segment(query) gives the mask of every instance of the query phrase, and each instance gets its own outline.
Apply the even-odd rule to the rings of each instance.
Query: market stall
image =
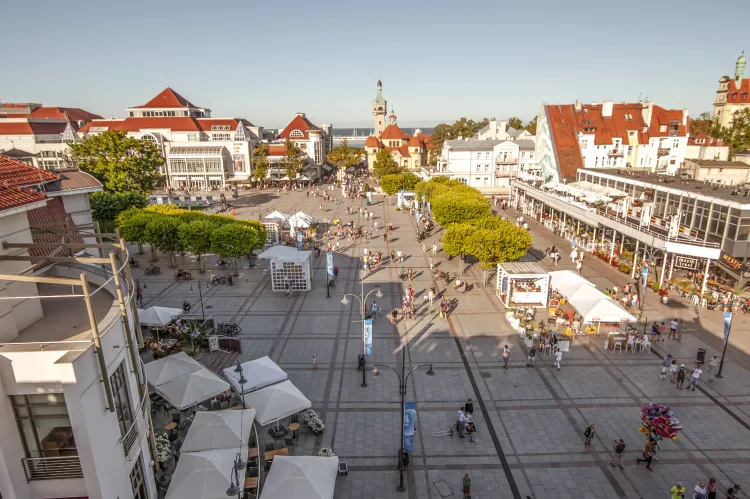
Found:
[[[270,260],[270,265],[269,269],[272,282],[272,290],[276,292],[292,292],[307,291],[311,290],[311,274],[312,268],[311,259],[312,251],[299,251],[295,248],[284,246],[273,246],[258,255],[258,259],[266,259]]]
[[[280,211],[273,211],[264,217],[262,222],[266,230],[267,236],[266,246],[271,246],[281,244],[283,228],[286,224],[291,215]]]
[[[550,274],[537,263],[531,262],[507,262],[498,264],[497,273],[496,294],[501,300],[505,307],[516,307],[521,306],[539,308],[543,308],[547,306],[550,283]]]

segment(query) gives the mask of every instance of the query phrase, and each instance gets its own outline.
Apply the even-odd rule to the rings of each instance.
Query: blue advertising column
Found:
[[[413,451],[415,430],[416,410],[416,402],[406,402],[404,406],[404,425],[403,432],[404,436],[403,447],[405,452],[409,453]]]

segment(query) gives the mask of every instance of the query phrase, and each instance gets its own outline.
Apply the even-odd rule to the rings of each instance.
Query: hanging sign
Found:
[[[208,336],[208,342],[209,350],[210,352],[214,352],[219,350],[219,340],[218,336],[214,335],[210,335],[212,336]]]
[[[732,312],[730,311],[728,312],[724,312],[724,345],[727,342],[731,326],[732,316]]]
[[[697,266],[697,259],[692,257],[680,256],[675,256],[675,260],[674,267],[678,268],[690,270],[695,270]]]
[[[333,254],[331,250],[327,251],[327,273],[329,277],[333,277],[334,275]]]
[[[365,351],[365,355],[372,355],[373,353],[372,323],[372,319],[366,319],[364,323],[364,337]]]
[[[404,405],[404,425],[403,432],[404,436],[403,447],[404,451],[408,453],[413,451],[415,430],[416,410],[416,402],[406,402]]]
[[[729,255],[722,250],[720,254],[720,259],[723,263],[727,265],[736,272],[744,273],[748,270],[746,265],[741,262],[735,258]]]

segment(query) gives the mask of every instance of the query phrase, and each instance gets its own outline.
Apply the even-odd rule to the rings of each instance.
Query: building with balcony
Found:
[[[733,114],[744,109],[750,108],[750,78],[744,78],[744,72],[746,64],[746,58],[743,52],[736,62],[734,77],[722,76],[719,81],[719,88],[716,92],[716,98],[713,107],[713,119],[717,120],[722,126],[727,126],[731,123]]]
[[[306,117],[305,113],[297,113],[294,119],[279,133],[278,138],[283,141],[289,140],[301,151],[307,155],[316,165],[321,165],[325,163],[327,155],[332,145],[332,125],[326,124],[319,127],[315,125]]]
[[[197,106],[170,88],[166,88],[144,105],[127,108],[127,118],[121,119],[93,120],[78,131],[83,138],[112,130],[127,132],[128,136],[152,142],[166,158],[164,170],[168,186],[174,189],[203,190],[225,189],[228,184],[248,181],[252,173],[251,161],[254,147],[264,135],[262,127],[257,127],[244,118],[212,118],[210,109]]]
[[[558,181],[575,179],[579,168],[647,168],[654,172],[674,175],[683,164],[686,155],[688,138],[688,110],[668,110],[649,102],[615,104],[609,100],[599,104],[583,104],[578,101],[574,104],[558,105],[543,105],[538,116],[536,157],[544,178]]]
[[[507,121],[503,120],[499,121],[495,118],[491,118],[488,123],[477,132],[473,138],[480,140],[534,140],[534,136],[526,130],[518,130],[508,125]]]
[[[145,378],[137,349],[135,299],[124,247],[114,244],[89,249],[85,246],[96,239],[77,228],[74,221],[88,219],[78,199],[97,186],[76,175],[65,177],[19,164],[8,165],[0,170],[0,290],[0,392],[0,412],[5,423],[0,431],[0,494],[5,498],[38,499],[55,497],[122,498],[156,498],[156,486],[150,469],[152,460],[149,446],[150,410]]]
[[[686,160],[701,160],[724,161],[728,161],[729,150],[728,146],[722,141],[706,134],[700,134],[688,137],[688,142],[685,156]]]
[[[0,153],[22,161],[32,166],[54,171],[66,168],[64,157],[70,143],[80,142],[79,129],[94,119],[102,119],[100,116],[78,108],[56,107],[47,107],[34,103],[0,103]]]

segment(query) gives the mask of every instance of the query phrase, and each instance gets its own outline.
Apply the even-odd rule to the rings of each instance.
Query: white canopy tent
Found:
[[[551,278],[551,287],[566,297],[571,306],[575,308],[581,316],[584,323],[599,322],[609,323],[634,322],[638,321],[619,304],[596,289],[591,282],[574,272],[569,270],[550,272]]]
[[[183,313],[183,310],[179,308],[174,308],[153,306],[147,309],[138,309],[138,316],[141,325],[150,326],[164,326],[172,322],[178,316]]]
[[[278,365],[267,356],[247,362],[241,364],[242,372],[247,381],[243,386],[239,385],[239,373],[235,372],[236,367],[228,367],[223,370],[223,376],[237,392],[242,394],[244,385],[244,393],[248,393],[278,383],[287,379],[287,373],[281,369]]]
[[[287,221],[291,228],[295,229],[298,228],[308,228],[312,225],[314,221],[313,217],[305,213],[300,211],[291,216]]]
[[[550,272],[551,279],[550,283],[551,289],[556,289],[559,293],[568,298],[574,294],[577,290],[583,286],[593,288],[595,288],[594,284],[575,272],[570,270],[562,270],[560,271],[554,271]]]
[[[291,216],[291,215],[277,210],[270,213],[264,217],[264,219],[273,220],[284,221],[288,220]]]
[[[201,411],[196,412],[195,417],[182,445],[181,452],[198,452],[216,449],[237,449],[239,441],[246,445],[251,432],[253,421],[257,412],[253,409],[239,410]]]
[[[235,457],[238,451],[243,456],[247,456],[247,446],[245,442],[242,446],[238,445],[230,449],[221,449],[198,452],[182,452],[174,473],[165,499],[227,499],[226,492],[230,485],[230,471],[233,470]],[[239,473],[240,487],[244,483],[245,469],[241,469]]]
[[[264,426],[297,413],[311,407],[311,403],[293,383],[288,380],[259,390],[248,394],[245,397],[246,406],[256,409],[256,418],[261,425]]]
[[[155,387],[164,384],[182,376],[204,369],[204,366],[184,352],[180,352],[145,364],[145,370],[148,383]]]
[[[270,471],[265,481],[261,495],[261,499],[332,499],[334,494],[339,457],[294,456],[276,456]]]
[[[592,323],[596,322],[611,323],[630,323],[637,322],[637,319],[614,300],[600,293],[600,296],[597,302],[592,304],[586,309],[580,309],[576,306],[583,319],[583,323]]]
[[[163,384],[156,386],[156,391],[174,407],[184,410],[200,402],[208,399],[229,390],[229,384],[207,369],[203,368],[191,373],[181,376]]]

